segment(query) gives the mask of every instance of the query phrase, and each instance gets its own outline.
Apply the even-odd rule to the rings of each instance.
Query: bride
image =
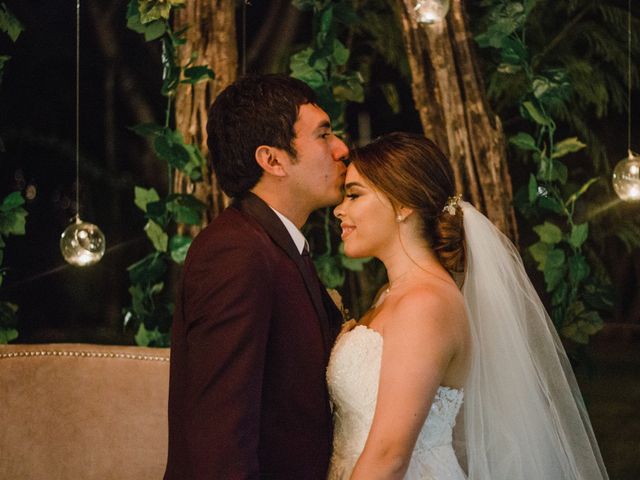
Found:
[[[515,248],[481,213],[455,195],[453,173],[446,158],[431,141],[415,134],[393,133],[353,152],[345,183],[345,199],[333,212],[341,221],[345,253],[353,257],[375,256],[384,263],[389,280],[359,324],[347,323],[333,348],[326,377],[334,408],[334,448],[328,479],[493,480],[608,479],[571,367],[554,328],[524,270]]]

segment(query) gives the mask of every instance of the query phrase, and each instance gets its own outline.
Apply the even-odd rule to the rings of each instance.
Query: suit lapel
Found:
[[[320,325],[327,355],[331,348],[333,341],[333,330],[330,326],[328,314],[323,301],[323,293],[315,285],[322,285],[319,279],[315,283],[310,275],[316,272],[309,272],[292,238],[283,223],[269,206],[255,194],[248,192],[243,198],[233,203],[235,207],[254,218],[264,229],[270,237],[293,261],[303,277],[305,285],[320,320]]]

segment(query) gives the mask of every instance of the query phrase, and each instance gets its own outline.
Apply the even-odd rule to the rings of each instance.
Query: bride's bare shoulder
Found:
[[[444,284],[430,284],[418,284],[407,289],[395,296],[391,295],[385,302],[387,306],[386,314],[393,319],[393,325],[397,328],[419,328],[423,329],[443,328],[449,331],[454,325],[463,324],[466,318],[463,298],[461,292],[454,285]]]

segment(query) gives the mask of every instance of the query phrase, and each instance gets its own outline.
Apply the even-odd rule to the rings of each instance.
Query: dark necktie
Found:
[[[301,254],[304,263],[307,269],[307,272],[314,283],[317,287],[317,276],[315,268],[306,243]]]

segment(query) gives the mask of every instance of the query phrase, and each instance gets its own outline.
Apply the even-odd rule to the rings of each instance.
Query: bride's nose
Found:
[[[335,207],[333,212],[334,216],[340,219],[344,216],[344,213],[342,208],[344,201],[343,201]]]

